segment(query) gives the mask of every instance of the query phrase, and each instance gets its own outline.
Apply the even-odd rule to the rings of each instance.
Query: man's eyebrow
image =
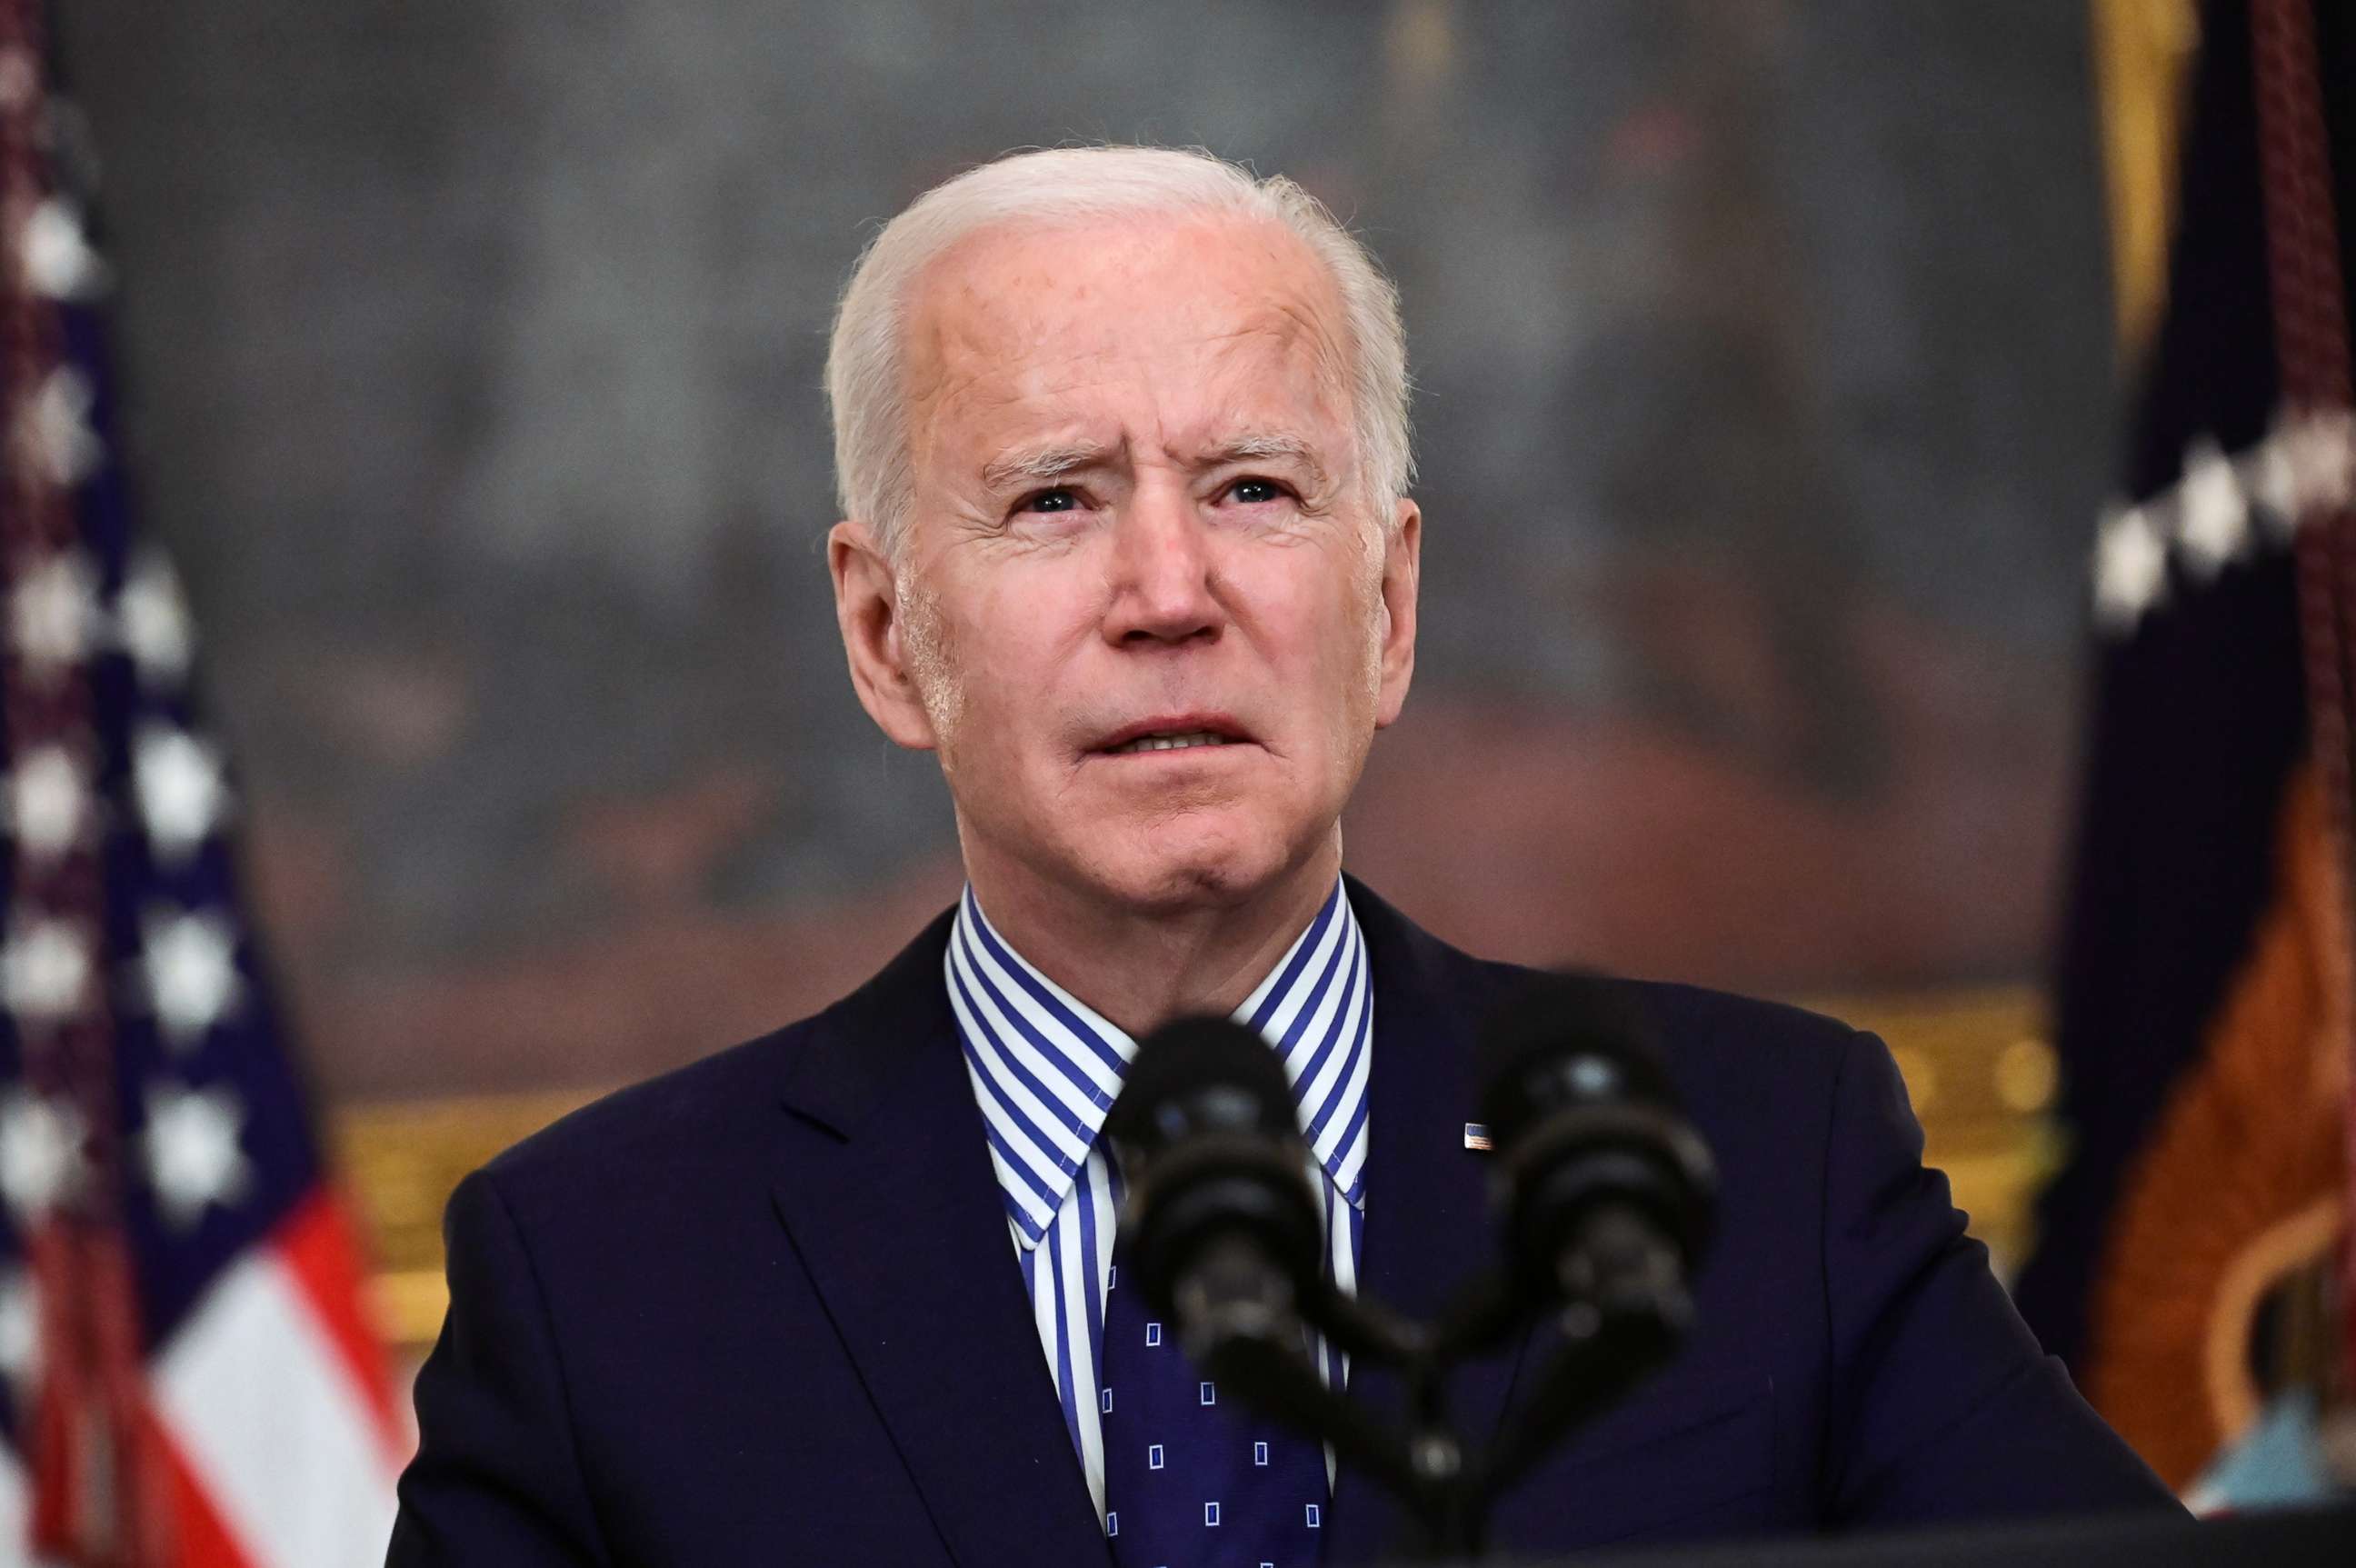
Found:
[[[1000,492],[1057,481],[1084,470],[1112,462],[1118,448],[1104,443],[1057,443],[1016,448],[989,461],[980,471],[981,483],[990,491]],[[1195,464],[1204,468],[1258,462],[1286,462],[1299,465],[1323,484],[1329,476],[1312,442],[1284,432],[1249,432],[1215,442],[1196,456]]]
[[[1215,444],[1201,455],[1199,461],[1207,467],[1254,462],[1290,462],[1300,465],[1323,483],[1328,473],[1312,444],[1301,437],[1280,432],[1243,434]]]
[[[1015,449],[986,463],[981,471],[981,482],[990,490],[1000,491],[1056,480],[1084,469],[1100,466],[1111,458],[1114,448],[1102,444],[1080,442]]]

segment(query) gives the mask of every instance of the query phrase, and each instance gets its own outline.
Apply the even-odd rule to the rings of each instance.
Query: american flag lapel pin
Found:
[[[1464,1126],[1464,1146],[1467,1150],[1484,1153],[1493,1151],[1493,1144],[1487,1125],[1477,1122],[1466,1122]]]

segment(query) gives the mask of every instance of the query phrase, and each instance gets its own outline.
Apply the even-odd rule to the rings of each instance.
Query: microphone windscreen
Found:
[[[1296,1139],[1301,1135],[1289,1082],[1276,1053],[1257,1032],[1230,1019],[1203,1016],[1178,1019],[1151,1032],[1142,1041],[1125,1075],[1123,1088],[1108,1115],[1105,1131],[1117,1142],[1150,1149],[1163,1147],[1182,1137],[1208,1131],[1247,1133]]]
[[[1536,974],[1493,1013],[1480,1035],[1477,1055],[1483,1118],[1497,1148],[1504,1151],[1532,1121],[1554,1110],[1576,1103],[1602,1101],[1675,1107],[1677,1100],[1666,1073],[1651,1021],[1624,983],[1573,972]]]
[[[1255,1279],[1283,1278],[1292,1303],[1312,1304],[1322,1294],[1320,1211],[1286,1075],[1272,1048],[1253,1030],[1224,1018],[1195,1017],[1173,1021],[1143,1039],[1104,1125],[1127,1184],[1119,1241],[1147,1298],[1160,1310],[1186,1316],[1177,1305],[1179,1285],[1223,1246],[1242,1247]]]

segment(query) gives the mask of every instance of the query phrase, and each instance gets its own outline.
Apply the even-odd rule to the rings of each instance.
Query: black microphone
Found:
[[[1176,1326],[1181,1348],[1196,1367],[1267,1416],[1334,1446],[1340,1459],[1408,1495],[1422,1485],[1405,1442],[1374,1415],[1325,1385],[1308,1352],[1305,1326],[1314,1325],[1336,1345],[1374,1363],[1423,1352],[1410,1327],[1335,1291],[1325,1278],[1322,1211],[1290,1086],[1275,1051],[1253,1030],[1226,1018],[1193,1017],[1169,1023],[1142,1040],[1104,1125],[1126,1184],[1116,1251],[1123,1288],[1139,1288],[1156,1312]]]
[[[1141,1041],[1105,1123],[1127,1186],[1119,1237],[1125,1272],[1159,1312],[1177,1324],[1185,1352],[1199,1364],[1219,1362],[1243,1342],[1299,1355],[1302,1318],[1314,1315],[1324,1293],[1321,1214],[1290,1087],[1275,1052],[1257,1033],[1231,1020],[1192,1016],[1165,1025]]]
[[[1565,1327],[1575,1336],[1631,1316],[1654,1318],[1675,1335],[1691,1317],[1686,1284],[1708,1239],[1714,1218],[1715,1174],[1708,1148],[1686,1119],[1662,1062],[1649,1021],[1623,986],[1584,974],[1548,974],[1533,982],[1491,1017],[1480,1046],[1484,1088],[1481,1103],[1495,1155],[1494,1182],[1505,1225],[1510,1275],[1526,1307],[1563,1309]]]
[[[1525,1309],[1552,1313],[1561,1334],[1560,1346],[1538,1370],[1527,1399],[1505,1422],[1472,1483],[1483,1502],[1502,1493],[1566,1433],[1613,1405],[1674,1354],[1694,1315],[1687,1283],[1708,1237],[1714,1216],[1715,1175],[1708,1149],[1683,1115],[1644,1014],[1623,987],[1588,975],[1553,974],[1534,981],[1491,1018],[1482,1038],[1483,1107],[1496,1160],[1493,1179],[1506,1233],[1510,1290]]]

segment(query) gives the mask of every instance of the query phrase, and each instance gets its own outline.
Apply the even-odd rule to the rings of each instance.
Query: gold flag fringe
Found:
[[[2092,1299],[2088,1398],[2170,1485],[2181,1488],[2255,1417],[2263,1397],[2250,1367],[2251,1333],[2259,1305],[2279,1283],[2329,1258],[2342,1219],[2351,992],[2338,855],[2314,768],[2301,767],[2286,789],[2277,833],[2276,892],[2208,1031],[2201,1057],[2171,1094],[2150,1139],[2127,1170]]]

